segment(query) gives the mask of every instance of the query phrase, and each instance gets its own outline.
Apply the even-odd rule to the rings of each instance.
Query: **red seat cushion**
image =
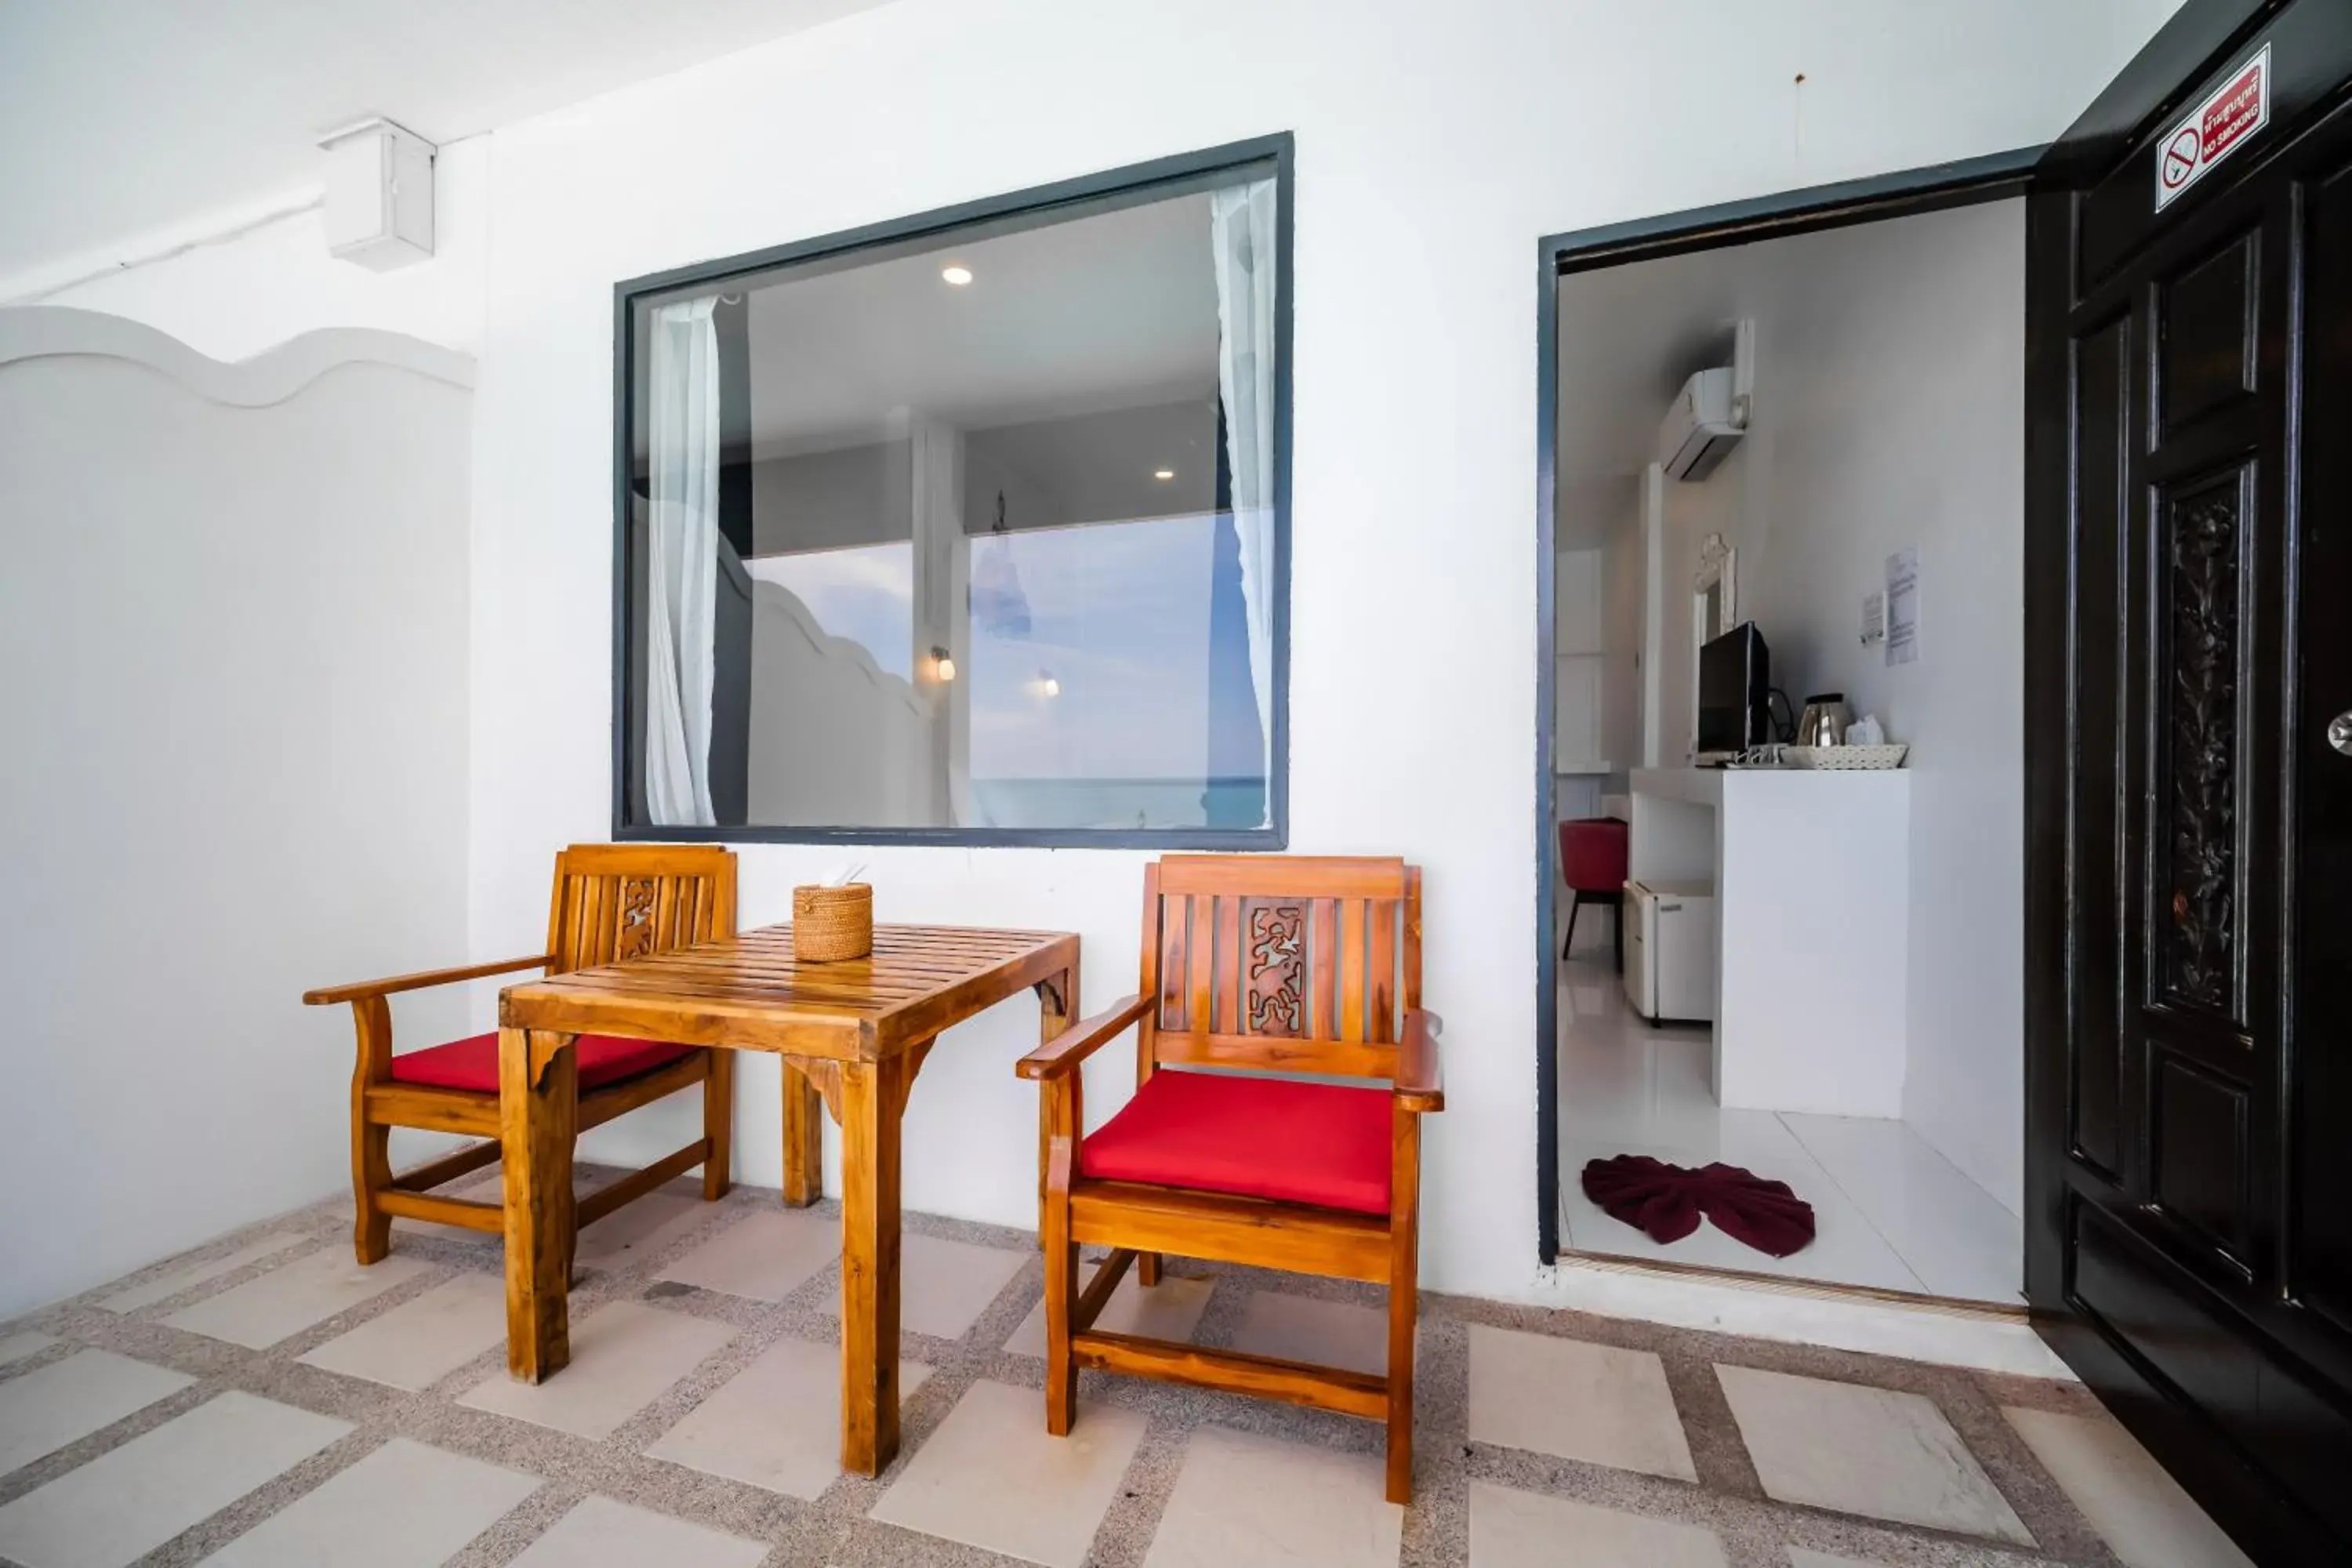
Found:
[[[396,1082],[496,1094],[499,1089],[498,1035],[492,1032],[396,1056],[391,1061],[390,1078]],[[582,1034],[575,1042],[578,1088],[584,1092],[661,1068],[693,1053],[698,1047]]]
[[[1148,1079],[1122,1110],[1082,1143],[1078,1165],[1084,1176],[1265,1198],[1383,1215],[1390,1209],[1391,1098],[1388,1089],[1162,1069]]]

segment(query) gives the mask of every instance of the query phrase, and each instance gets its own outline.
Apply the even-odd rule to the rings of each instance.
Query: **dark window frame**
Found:
[[[1280,850],[1287,846],[1290,619],[1294,142],[1284,132],[1157,160],[623,280],[614,285],[614,319],[611,814],[615,841],[1022,847],[1052,848]],[[1261,827],[1132,829],[703,826],[667,826],[631,821],[631,756],[638,752],[643,721],[641,660],[634,658],[630,520],[636,354],[633,311],[651,298],[803,264],[841,264],[856,253],[992,224],[1029,227],[1085,216],[1087,209],[1150,199],[1158,189],[1203,188],[1218,175],[1261,168],[1276,181],[1277,257],[1276,315],[1272,732],[1267,736],[1266,824]]]

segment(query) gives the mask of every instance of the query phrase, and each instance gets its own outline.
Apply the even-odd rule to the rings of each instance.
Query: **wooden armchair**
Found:
[[[1417,1287],[1420,1116],[1444,1108],[1433,1021],[1421,1010],[1420,871],[1396,859],[1171,856],[1146,870],[1139,994],[1072,1026],[1018,1063],[1020,1077],[1041,1080],[1047,1430],[1069,1432],[1081,1366],[1258,1395],[1385,1422],[1388,1499],[1409,1501]],[[1385,1376],[1098,1331],[1092,1324],[1130,1263],[1145,1288],[1157,1284],[1166,1254],[1387,1284],[1389,1331]],[[1081,1062],[1131,1026],[1137,1029],[1139,1089],[1132,1100],[1094,1134],[1083,1134]],[[1112,1249],[1082,1289],[1077,1280],[1080,1243]],[[1384,1088],[1361,1088],[1267,1075],[1307,1073],[1388,1080]]]
[[[501,1149],[497,1031],[395,1056],[388,998],[394,994],[531,969],[561,973],[735,934],[736,866],[732,851],[710,847],[584,845],[564,849],[557,858],[547,952],[542,954],[308,992],[306,1005],[352,1004],[359,1046],[351,1097],[356,1248],[359,1263],[371,1264],[387,1255],[392,1218],[404,1216],[495,1233],[503,1230],[502,1205],[434,1195],[430,1190],[499,1159]],[[584,1035],[577,1040],[578,1125],[582,1131],[695,1084],[704,1087],[703,1138],[578,1201],[577,1224],[584,1226],[699,1164],[706,1201],[724,1196],[730,1186],[732,1058],[729,1051]],[[395,1176],[389,1168],[389,1132],[394,1125],[477,1135],[488,1139]]]

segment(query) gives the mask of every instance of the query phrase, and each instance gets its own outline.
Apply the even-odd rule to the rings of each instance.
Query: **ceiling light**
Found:
[[[951,264],[943,268],[940,274],[942,280],[951,286],[960,288],[970,285],[973,280],[973,274],[970,268],[960,264]]]
[[[1156,480],[1163,482],[1172,480],[1175,476],[1175,471],[1170,468],[1161,468],[1154,470],[1153,477]]]

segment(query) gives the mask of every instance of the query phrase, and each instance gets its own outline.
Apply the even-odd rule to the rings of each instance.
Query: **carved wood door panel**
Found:
[[[2029,596],[2049,595],[2029,666],[2039,763],[2063,775],[2034,783],[2031,878],[2051,893],[2029,910],[2030,960],[2049,980],[2029,989],[2029,1293],[2043,1332],[2181,1479],[2264,1561],[2346,1560],[2352,1545],[2352,1017],[2340,1000],[2352,961],[2352,765],[2326,742],[2328,718],[2352,705],[2352,110],[2343,107],[2352,32],[2308,5],[2289,7],[2268,30],[2294,70],[2332,57],[2336,82],[2276,82],[2278,132],[2161,215],[2152,210],[2138,150],[2095,178],[2034,196],[2029,224],[2030,426]],[[2226,77],[2259,45],[2250,38],[2216,68]]]

